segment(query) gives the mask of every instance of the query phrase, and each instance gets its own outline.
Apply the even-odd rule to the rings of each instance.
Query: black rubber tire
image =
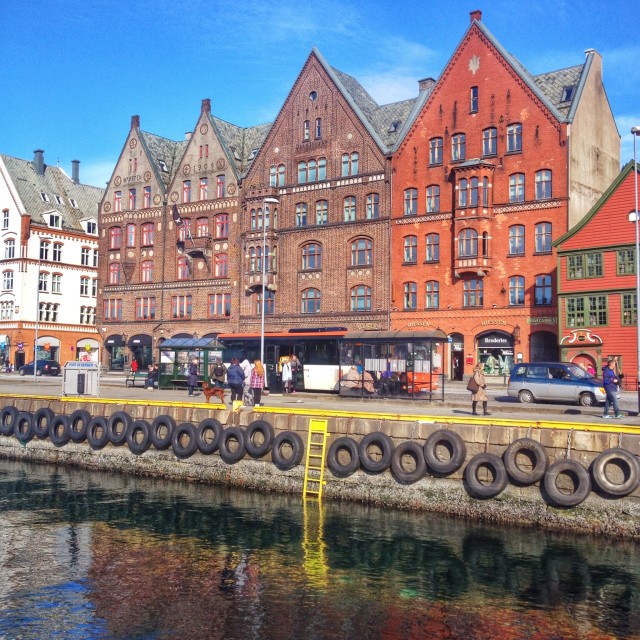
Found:
[[[201,421],[197,428],[196,437],[198,449],[202,454],[213,454],[218,448],[223,429],[221,424],[216,418],[208,418]]]
[[[247,453],[254,458],[260,458],[267,454],[271,450],[275,436],[273,427],[267,420],[255,420],[249,424],[245,432],[245,445]],[[254,437],[258,434],[262,435],[262,443],[258,444],[254,443]]]
[[[127,432],[132,422],[131,416],[127,412],[119,411],[112,414],[108,419],[107,428],[109,440],[114,446],[123,446],[126,442]]]
[[[105,417],[97,416],[91,419],[87,428],[86,439],[90,447],[94,450],[102,450],[109,442],[108,425],[108,421]]]
[[[416,482],[425,476],[427,469],[423,449],[416,441],[405,441],[398,445],[395,449],[392,455],[391,466],[391,470],[396,480],[402,484],[411,484]],[[415,465],[415,469],[411,471],[405,469],[402,462],[404,456],[408,455],[413,458]]]
[[[390,467],[392,456],[395,446],[391,438],[386,434],[380,431],[370,433],[364,436],[358,446],[358,451],[361,467],[367,471],[373,473],[379,473],[384,471]],[[380,459],[376,460],[372,458],[369,448],[373,446],[377,447],[381,453]]]
[[[464,464],[466,457],[466,446],[460,435],[456,432],[445,429],[439,429],[430,435],[425,442],[423,449],[425,460],[430,471],[438,475],[446,476],[456,471]],[[440,445],[444,445],[449,450],[450,456],[448,460],[441,460],[436,453]]]
[[[49,438],[54,445],[58,447],[66,445],[70,439],[70,420],[68,415],[56,415],[49,425]]]
[[[17,408],[13,406],[4,406],[0,412],[0,434],[6,436],[12,436],[14,428],[15,420],[19,412]]]
[[[578,505],[584,501],[588,496],[591,490],[591,481],[587,470],[577,462],[572,460],[559,460],[550,465],[544,477],[544,488],[549,499],[556,505],[562,507],[573,507]],[[560,474],[573,476],[575,487],[574,493],[566,494],[560,491],[557,486],[556,481]]]
[[[354,439],[344,436],[336,439],[331,443],[327,456],[327,463],[329,468],[335,476],[344,478],[349,476],[359,469],[360,465],[360,460],[358,450],[358,445]],[[340,452],[345,451],[350,455],[350,461],[344,465],[338,458]]]
[[[219,444],[219,455],[224,462],[228,464],[233,464],[243,458],[246,452],[244,430],[238,427],[229,427],[224,429]],[[234,439],[238,444],[238,448],[234,451],[230,449],[229,444]]]
[[[14,422],[14,435],[22,444],[29,442],[34,437],[33,422],[33,414],[29,412],[19,412]]]
[[[86,439],[86,434],[88,425],[91,420],[91,415],[87,410],[79,409],[71,413],[70,418],[70,437],[73,442],[84,442]]]
[[[137,419],[132,422],[126,432],[126,439],[127,445],[131,453],[135,455],[140,455],[146,452],[151,445],[150,432],[150,426],[148,422],[141,419]]]
[[[184,422],[177,425],[172,433],[171,440],[172,449],[176,457],[183,459],[190,457],[198,450],[197,438],[196,434],[197,430],[194,424],[188,422]]]
[[[474,456],[467,465],[464,472],[464,478],[469,492],[472,497],[483,499],[487,499],[492,498],[500,494],[506,487],[508,483],[508,476],[504,464],[498,455],[490,453],[481,453]],[[478,472],[482,467],[490,469],[493,476],[493,479],[490,484],[483,483],[478,477]]]
[[[174,418],[168,415],[159,415],[151,422],[151,442],[156,450],[167,450],[171,445],[172,433],[176,426]]]
[[[637,488],[640,481],[640,465],[637,457],[627,450],[620,448],[611,448],[599,454],[593,462],[592,467],[592,475],[595,483],[599,489],[612,496],[617,497],[625,496],[631,493]],[[626,467],[625,472],[625,481],[619,484],[614,483],[607,477],[606,470],[607,465],[615,461],[621,462],[623,467]]]
[[[521,438],[512,442],[504,452],[502,457],[507,473],[512,480],[517,483],[525,486],[533,484],[541,480],[546,472],[549,464],[548,454],[543,446],[538,442],[530,438]],[[527,456],[531,457],[533,466],[531,471],[527,471],[518,466],[517,461],[517,457],[522,452],[526,452]]]
[[[291,469],[300,464],[305,451],[302,439],[296,432],[289,431],[279,433],[275,438],[271,451],[272,461],[277,468],[282,471],[286,471]],[[284,453],[285,446],[291,450],[291,455],[287,458]]]
[[[48,437],[48,428],[50,423],[56,415],[50,408],[38,408],[33,415],[33,430],[36,437],[40,439],[44,439]]]

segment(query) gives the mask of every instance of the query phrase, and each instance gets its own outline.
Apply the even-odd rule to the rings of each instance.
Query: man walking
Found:
[[[605,401],[603,418],[611,418],[613,417],[618,419],[623,417],[619,410],[617,396],[619,379],[613,369],[614,359],[609,357],[606,364],[603,367],[603,384],[606,396]],[[614,409],[614,416],[609,416],[609,408],[611,404]]]

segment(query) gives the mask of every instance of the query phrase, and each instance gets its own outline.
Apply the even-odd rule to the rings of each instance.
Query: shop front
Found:
[[[500,331],[491,331],[477,336],[477,344],[478,360],[483,364],[485,375],[492,376],[508,376],[514,364],[514,336],[510,334]]]
[[[129,363],[127,350],[125,348],[125,343],[122,334],[114,334],[105,339],[105,348],[108,358],[107,366],[109,370],[116,371],[123,371],[125,367]]]
[[[131,337],[128,341],[127,346],[129,347],[130,357],[130,362],[137,361],[138,366],[138,370],[146,370],[149,365],[153,363],[152,344],[152,337],[145,334],[138,334]]]
[[[90,338],[85,338],[77,341],[75,348],[76,360],[87,362],[93,362],[97,364],[100,362],[99,351],[99,343],[97,340]]]

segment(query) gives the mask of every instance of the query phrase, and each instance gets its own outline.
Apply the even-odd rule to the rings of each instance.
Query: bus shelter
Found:
[[[198,365],[198,381],[210,381],[210,371],[217,358],[222,358],[224,345],[215,338],[171,338],[166,340],[159,345],[159,368],[158,383],[159,389],[178,388],[186,388],[189,366],[195,358]]]
[[[371,331],[347,332],[340,342],[340,371],[339,392],[340,396],[407,398],[425,400],[444,400],[444,383],[443,360],[445,344],[449,341],[447,335],[439,329],[427,331]]]

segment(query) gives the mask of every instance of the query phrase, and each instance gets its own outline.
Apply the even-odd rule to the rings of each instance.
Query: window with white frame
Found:
[[[371,193],[366,195],[366,218],[370,220],[371,219],[379,219],[379,193]]]
[[[551,199],[552,195],[552,174],[551,170],[541,170],[536,172],[535,177],[535,194],[536,200],[540,200]]]
[[[3,290],[8,291],[13,290],[14,286],[14,273],[11,269],[3,272]]]
[[[356,219],[356,196],[348,196],[344,198],[343,206],[344,220],[346,222],[354,222]]]
[[[80,295],[83,296],[89,296],[90,278],[86,277],[85,277],[84,276],[80,278]]]
[[[54,294],[61,294],[62,292],[61,288],[62,274],[52,274],[51,285],[51,292]],[[97,293],[97,287],[96,292],[92,295],[95,297]]]
[[[15,256],[15,239],[9,239],[5,241],[5,256],[4,254],[5,259],[13,259]]]
[[[91,249],[87,247],[82,247],[81,250],[81,265],[84,266],[89,266],[90,262],[90,259]]]
[[[522,123],[515,123],[507,126],[507,152],[509,153],[522,152]]]

